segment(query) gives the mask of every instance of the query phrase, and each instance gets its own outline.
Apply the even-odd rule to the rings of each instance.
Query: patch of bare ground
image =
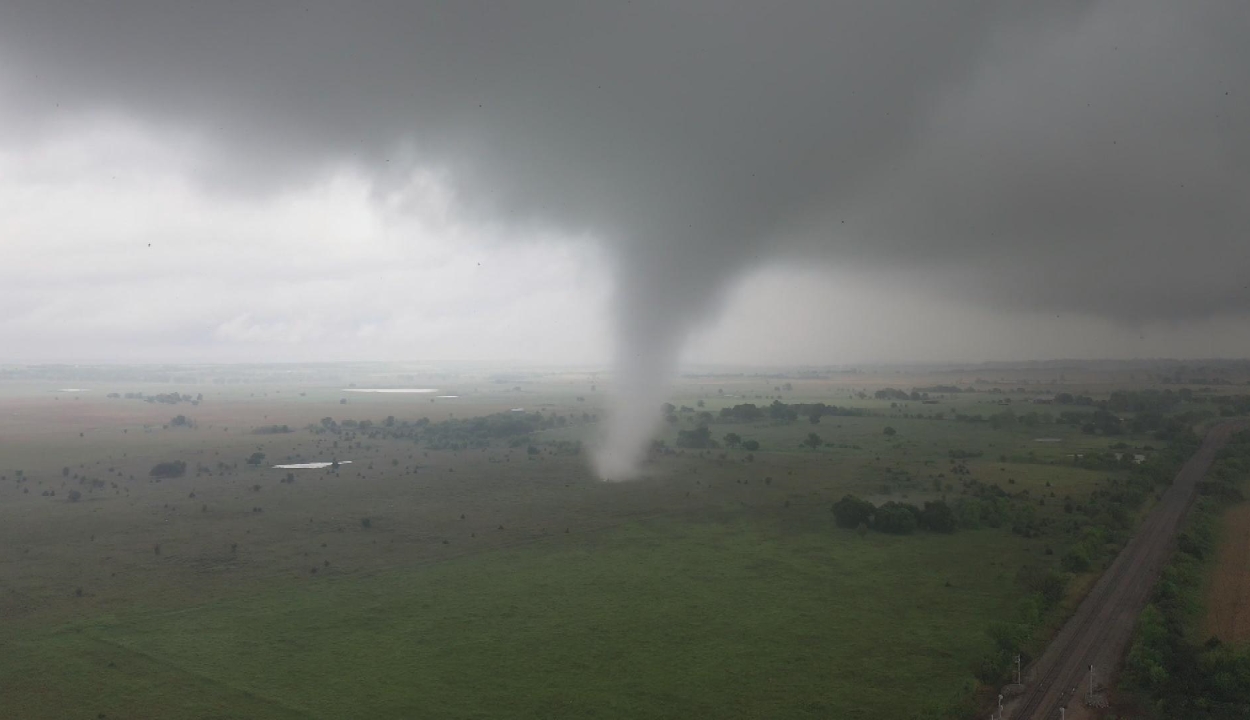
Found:
[[[1225,513],[1215,568],[1206,593],[1206,618],[1204,628],[1206,635],[1218,637],[1221,641],[1238,643],[1250,640],[1250,503],[1243,503],[1230,509]]]

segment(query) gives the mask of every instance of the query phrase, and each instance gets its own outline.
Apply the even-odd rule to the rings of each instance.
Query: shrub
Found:
[[[157,463],[150,471],[149,476],[159,478],[174,478],[183,476],[186,471],[186,464],[183,460]]]
[[[1061,560],[1061,565],[1065,571],[1077,573],[1088,571],[1091,566],[1090,558],[1081,550],[1074,549],[1065,554]]]

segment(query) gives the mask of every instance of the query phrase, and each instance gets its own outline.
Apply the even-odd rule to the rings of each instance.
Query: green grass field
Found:
[[[785,523],[732,520],[716,523],[667,520],[632,524],[573,542],[562,538],[369,577],[291,580],[249,597],[172,610],[142,608],[21,634],[0,658],[0,691],[13,717],[68,717],[75,707],[115,717],[387,718],[698,717],[906,717],[924,703],[958,696],[972,680],[970,661],[987,647],[986,619],[1009,612],[1018,591],[1011,582],[1014,568],[1028,557],[1026,542],[983,531],[924,539],[787,527]]]
[[[1063,509],[1063,497],[1083,502],[1127,472],[1074,468],[1073,454],[1106,452],[1112,441],[1065,425],[1001,428],[949,419],[952,414],[1001,411],[1000,397],[984,391],[942,398],[946,419],[913,416],[936,408],[859,397],[856,388],[924,385],[929,377],[796,381],[785,402],[820,401],[870,410],[871,416],[711,424],[714,439],[732,431],[762,443],[758,452],[720,448],[662,453],[631,483],[602,483],[583,455],[558,453],[558,441],[594,442],[599,426],[581,419],[607,411],[603,390],[587,375],[374,379],[368,383],[445,388],[455,399],[344,394],[350,378],[326,381],[316,367],[307,385],[242,378],[238,386],[191,383],[175,389],[204,395],[203,404],[173,406],[105,397],[134,384],[98,382],[78,397],[53,392],[82,384],[0,383],[0,719],[141,718],[903,718],[970,699],[995,620],[1014,621],[1030,591],[1019,580],[1022,568],[1053,568],[1086,520]],[[973,482],[1001,489],[1052,523],[1043,535],[1025,536],[1008,526],[900,536],[836,528],[829,506],[849,492],[879,503],[973,497]],[[323,419],[434,421],[507,412],[512,406],[569,417],[569,425],[474,449],[439,449],[383,434],[309,432]],[[766,405],[779,394],[767,377],[683,380],[673,402],[717,411],[741,401]],[[339,471],[303,470],[292,484],[270,462],[351,458]],[[188,475],[158,482],[147,475],[153,463],[186,460]],[[658,433],[670,445],[694,420],[688,413]],[[290,434],[255,434],[252,427],[288,423]],[[1151,438],[1124,434],[1115,439],[1144,450]],[[195,427],[166,427],[174,414],[187,414]],[[811,431],[829,444],[813,449],[800,444]],[[1068,584],[1075,593],[1087,585],[1096,568]],[[243,462],[253,451],[267,454],[259,467]],[[152,392],[169,392],[169,383],[138,384]],[[950,450],[977,454],[956,462]]]

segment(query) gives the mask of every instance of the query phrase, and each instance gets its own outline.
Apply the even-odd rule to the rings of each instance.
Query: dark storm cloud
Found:
[[[215,151],[205,179],[236,192],[264,192],[326,165],[352,162],[384,182],[417,166],[444,170],[466,207],[506,222],[547,225],[601,237],[617,259],[620,380],[642,399],[634,411],[645,416],[690,329],[716,308],[727,285],[746,268],[780,257],[924,272],[935,291],[991,303],[1138,320],[1245,313],[1250,306],[1243,270],[1250,262],[1250,101],[1247,11],[1243,2],[1147,0],[1045,3],[960,2],[608,3],[569,2],[325,3],[7,2],[0,11],[0,77],[31,134],[49,117],[91,111],[136,114],[204,135]]]

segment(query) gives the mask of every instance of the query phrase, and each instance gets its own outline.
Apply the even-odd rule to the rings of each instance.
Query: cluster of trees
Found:
[[[753,439],[745,439],[737,433],[731,432],[726,434],[723,438],[725,445],[731,448],[739,448],[752,452],[759,450],[760,446],[759,442]]]
[[[954,532],[957,526],[954,511],[944,500],[925,502],[923,509],[911,504],[889,501],[880,506],[850,494],[833,504],[831,509],[837,525],[847,528],[867,528],[891,534],[910,534],[918,529],[944,533]]]
[[[146,395],[140,392],[129,392],[124,395],[124,399],[135,399],[150,403],[175,404],[182,402],[189,402],[194,405],[198,405],[203,399],[202,393],[194,397],[188,394],[184,394],[175,392],[171,393],[160,393],[152,395]],[[118,397],[117,393],[110,393],[108,397],[113,398]]]
[[[711,423],[713,419],[712,413],[701,410],[696,412],[695,409],[684,405],[679,408],[671,403],[663,403],[661,410],[664,418],[668,422],[675,423],[679,420],[678,413],[689,414],[693,415],[695,420],[701,423],[706,424]],[[701,408],[705,405],[701,399],[697,404]]]
[[[1218,406],[1218,412],[1220,416],[1225,417],[1243,416],[1250,415],[1250,395],[1224,395],[1224,396],[1212,396],[1209,401]]]
[[[976,391],[971,387],[964,389],[951,385],[936,385],[934,386],[913,388],[910,392],[894,388],[885,388],[874,392],[873,397],[880,400],[923,402],[930,401],[930,394],[955,394]],[[860,393],[861,398],[866,396]],[[936,399],[932,403],[937,403]]]
[[[979,413],[975,414],[969,414],[955,413],[954,418],[958,422],[980,423],[985,422],[997,429],[1004,429],[1014,427],[1034,427],[1055,422],[1055,417],[1051,413],[1034,411],[1018,414],[1009,408],[987,416]]]
[[[345,420],[340,423],[329,417],[323,418],[319,424],[309,425],[307,429],[318,434],[326,433],[341,435],[366,434],[370,439],[386,438],[410,440],[417,443],[423,443],[431,449],[454,450],[489,447],[493,442],[513,440],[542,430],[564,427],[578,423],[591,423],[599,420],[596,414],[583,413],[579,416],[537,412],[508,412],[462,419],[453,418],[435,423],[425,416],[415,421],[402,420],[389,416],[381,422]]]
[[[855,417],[866,416],[870,414],[866,409],[841,407],[822,403],[786,403],[775,399],[770,405],[763,407],[758,406],[753,403],[745,403],[723,408],[719,412],[719,420],[729,422],[752,422],[766,420],[781,422],[793,422],[804,416],[813,424],[818,424],[823,416],[840,416]]]
[[[710,431],[707,425],[701,425],[696,428],[691,430],[683,430],[679,431],[675,443],[677,447],[695,449],[706,449],[719,447],[719,443],[711,437]]]
[[[911,394],[903,390],[892,388],[884,388],[874,392],[873,397],[879,400],[891,400],[906,401],[911,399]],[[916,399],[918,402],[921,398],[920,393],[916,393]]]

